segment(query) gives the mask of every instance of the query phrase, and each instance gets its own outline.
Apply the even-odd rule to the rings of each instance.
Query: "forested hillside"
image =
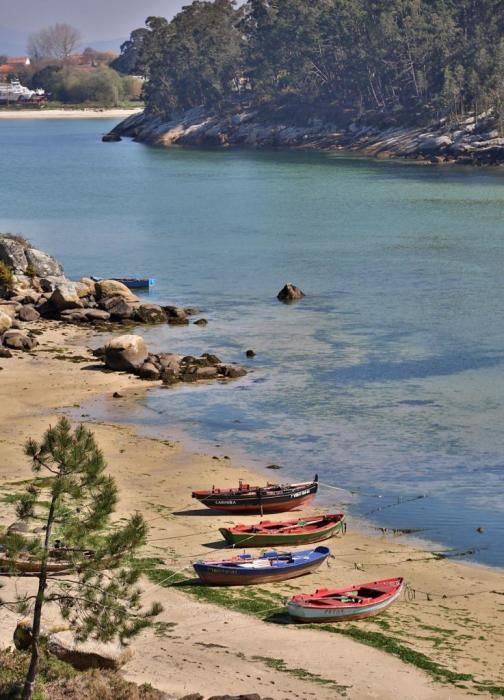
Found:
[[[504,3],[500,0],[309,0],[249,0],[238,8],[232,0],[217,0],[213,2],[197,1],[186,7],[171,21],[158,17],[148,17],[145,30],[135,32],[123,48],[123,60],[135,53],[135,69],[147,77],[145,96],[148,113],[168,116],[178,111],[202,105],[223,111],[240,101],[248,101],[285,116],[286,111],[298,118],[315,114],[335,120],[362,117],[409,123],[443,115],[459,116],[469,110],[481,111],[490,106],[500,110],[504,95]]]

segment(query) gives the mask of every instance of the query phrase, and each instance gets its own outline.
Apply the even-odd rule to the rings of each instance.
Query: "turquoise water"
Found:
[[[282,478],[320,476],[322,481],[353,490],[353,496],[323,489],[322,503],[336,507],[342,499],[354,514],[367,515],[376,526],[424,529],[424,537],[457,550],[475,549],[474,560],[504,566],[504,283],[504,171],[423,167],[333,155],[153,149],[127,140],[117,144],[101,144],[100,137],[113,123],[99,120],[53,121],[0,121],[0,230],[20,232],[63,260],[68,275],[128,275],[157,277],[154,300],[199,306],[210,325],[142,330],[152,348],[195,353],[211,350],[229,360],[243,362],[255,371],[245,380],[227,385],[152,390],[145,404],[122,418],[169,431],[171,427],[188,431],[220,455],[231,449],[263,466],[272,462],[283,465]],[[286,307],[275,300],[278,289],[290,279],[308,294],[301,303]],[[244,360],[244,351],[252,347],[258,354],[253,361]]]

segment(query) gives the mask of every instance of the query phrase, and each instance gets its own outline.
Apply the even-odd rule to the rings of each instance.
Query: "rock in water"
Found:
[[[144,363],[148,356],[146,345],[144,339],[140,336],[131,334],[117,337],[108,341],[104,347],[104,360],[107,367],[113,370],[118,371],[137,372]]]
[[[166,323],[167,319],[166,313],[164,311],[159,305],[148,303],[140,304],[137,309],[136,314],[137,319],[143,323],[149,324]]]
[[[287,283],[280,291],[276,297],[281,301],[286,302],[296,301],[302,299],[305,295],[302,290],[297,287],[291,283]]]

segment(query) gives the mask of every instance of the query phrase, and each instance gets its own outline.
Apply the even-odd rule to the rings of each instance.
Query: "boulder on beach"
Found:
[[[25,253],[25,246],[19,241],[6,236],[0,236],[0,261],[4,262],[14,273],[23,273],[26,269],[28,264]]]
[[[55,258],[40,250],[31,247],[27,247],[24,252],[27,260],[27,267],[29,266],[31,274],[39,277],[58,276],[63,276],[64,274],[63,267]]]
[[[6,330],[2,338],[2,341],[5,347],[16,350],[29,351],[33,349],[38,344],[37,340],[33,337],[26,335],[21,331],[16,329]]]
[[[293,284],[289,282],[283,287],[277,295],[278,300],[285,302],[290,302],[302,299],[305,295],[302,290]]]
[[[107,342],[104,347],[104,360],[107,367],[113,370],[118,371],[137,372],[144,363],[148,356],[146,345],[144,340],[141,336],[130,334],[120,336],[112,339]]]
[[[78,670],[85,670],[94,668],[118,670],[133,657],[131,646],[125,648],[115,643],[101,643],[94,641],[76,642],[71,631],[63,631],[50,634],[47,643],[47,650],[59,659],[68,663]]]
[[[18,313],[18,317],[21,321],[28,322],[32,322],[38,320],[40,317],[40,313],[30,304],[26,304],[19,309]]]
[[[54,305],[55,308],[61,311],[64,310],[78,308],[82,308],[83,305],[79,297],[75,283],[67,282],[61,284],[57,285],[50,298],[50,302]]]
[[[12,325],[12,319],[10,315],[1,310],[0,311],[0,335],[1,335],[6,331],[10,329]]]

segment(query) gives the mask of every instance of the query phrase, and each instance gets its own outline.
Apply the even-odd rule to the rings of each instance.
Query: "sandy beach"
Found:
[[[161,558],[168,573],[163,587],[144,580],[145,599],[162,601],[164,628],[146,631],[134,642],[134,657],[124,668],[125,677],[136,682],[148,682],[176,698],[192,692],[211,694],[255,692],[275,700],[345,697],[354,700],[401,698],[412,700],[454,699],[504,693],[503,645],[504,583],[502,570],[444,560],[399,538],[373,537],[357,533],[349,517],[347,535],[329,541],[334,558],[314,575],[280,584],[228,591],[230,604],[223,608],[170,585],[174,571],[191,577],[190,562],[198,558],[220,559],[218,526],[235,521],[253,522],[256,518],[218,515],[199,509],[191,497],[191,489],[236,484],[239,477],[261,482],[265,479],[227,458],[225,446],[216,447],[213,454],[194,453],[178,441],[143,436],[133,427],[95,423],[91,425],[121,491],[117,518],[139,509],[150,524],[150,542],[144,556]],[[123,406],[138,399],[150,384],[125,374],[103,372],[87,349],[89,332],[45,320],[31,325],[41,331],[40,346],[31,353],[16,353],[16,357],[0,361],[0,446],[0,496],[21,491],[19,483],[30,477],[30,469],[21,449],[27,437],[37,437],[66,410],[82,408],[81,420],[86,421],[85,402],[99,396]],[[238,603],[255,596],[266,602],[262,618],[279,612],[282,600],[296,592],[308,592],[318,587],[352,584],[396,575],[404,576],[415,594],[398,602],[383,616],[356,623],[343,623],[338,634],[268,621],[243,614]],[[0,646],[10,646],[17,616],[4,610],[0,616]],[[14,507],[0,497],[0,526],[9,525],[15,518]],[[369,644],[393,649],[412,664]],[[338,491],[331,512],[344,510]],[[15,585],[11,579],[2,591],[6,597]],[[306,512],[317,512],[316,502]],[[29,584],[22,580],[17,590]],[[355,640],[359,635],[368,645]],[[111,398],[117,391],[123,398]]]
[[[109,109],[87,108],[81,109],[41,109],[37,110],[27,109],[0,109],[0,119],[91,119],[111,118],[123,119],[134,114],[142,111],[142,108],[134,109],[123,109],[115,108]]]

